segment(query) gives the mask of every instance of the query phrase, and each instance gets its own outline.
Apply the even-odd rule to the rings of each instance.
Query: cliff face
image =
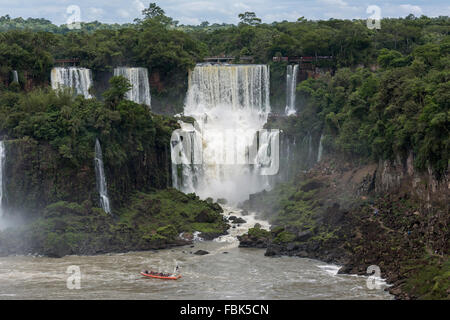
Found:
[[[20,215],[26,218],[34,216],[47,205],[60,200],[76,202],[81,202],[85,200],[96,200],[96,188],[95,173],[93,164],[87,164],[80,168],[70,167],[50,145],[39,143],[31,139],[21,139],[19,140],[9,140],[5,141],[6,149],[6,161],[4,171],[5,178],[6,212],[10,215]]]
[[[448,200],[450,192],[448,174],[438,179],[430,172],[420,172],[414,169],[412,155],[403,161],[384,161],[364,165],[352,163],[339,158],[329,156],[306,172],[297,174],[291,182],[277,186],[272,191],[254,195],[245,207],[261,211],[274,225],[270,235],[251,230],[249,234],[241,238],[241,246],[259,246],[263,243],[267,248],[266,255],[286,255],[313,258],[342,265],[341,272],[365,275],[370,264],[379,266],[383,277],[392,285],[390,292],[401,298],[449,298],[450,246],[450,216]]]
[[[385,192],[407,193],[423,202],[429,209],[434,205],[448,205],[450,182],[448,172],[450,172],[450,166],[446,174],[438,179],[430,166],[426,172],[420,172],[414,168],[414,157],[412,153],[409,153],[408,157],[402,161],[399,156],[395,161],[381,160],[379,161],[374,182],[375,187],[375,191],[380,193]]]
[[[87,161],[80,166],[75,166],[61,156],[56,150],[46,143],[24,138],[19,140],[6,140],[5,189],[6,196],[5,205],[9,215],[20,215],[26,218],[35,216],[49,204],[59,201],[66,201],[79,203],[88,200],[94,203],[99,203],[99,197],[96,186],[94,162],[94,141],[92,147],[92,161]],[[138,190],[162,189],[170,186],[171,180],[169,167],[170,163],[170,154],[167,150],[168,146],[156,146],[153,150],[143,150],[138,156],[128,158],[125,164],[119,166],[110,162],[105,163],[105,170],[109,196],[114,209],[120,207],[129,199],[130,194]]]

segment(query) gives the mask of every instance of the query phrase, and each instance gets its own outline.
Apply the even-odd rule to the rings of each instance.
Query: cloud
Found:
[[[411,13],[415,15],[415,16],[419,16],[423,14],[423,12],[420,6],[416,5],[406,4],[402,4],[404,5],[399,5],[399,10],[401,13],[402,14],[409,14]]]
[[[334,6],[341,6],[341,7],[349,5],[348,4],[348,3],[342,0],[320,0],[318,1],[327,5]]]
[[[146,7],[140,0],[136,0],[133,3],[133,5],[136,9],[137,11],[142,12]]]
[[[310,19],[347,18],[367,18],[366,7],[372,4],[377,4],[382,10],[382,17],[394,17],[405,16],[411,13],[417,16],[424,14],[428,16],[450,15],[448,0],[406,0],[400,1],[374,0],[130,0],[96,0],[94,5],[92,0],[0,0],[0,16],[8,14],[13,17],[23,17],[46,18],[57,24],[65,23],[66,8],[71,4],[80,6],[83,21],[98,20],[107,23],[124,23],[131,22],[136,18],[141,17],[141,11],[147,7],[150,2],[156,2],[169,16],[183,24],[194,24],[198,21],[208,21],[212,23],[239,23],[238,14],[247,11],[252,11],[266,23],[285,20],[294,21],[301,16]]]

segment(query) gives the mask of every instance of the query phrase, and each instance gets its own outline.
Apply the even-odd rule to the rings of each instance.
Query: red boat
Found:
[[[177,275],[163,276],[156,274],[151,274],[143,272],[140,273],[140,274],[145,277],[152,278],[160,279],[171,280],[178,280],[180,277],[181,279],[181,275]]]

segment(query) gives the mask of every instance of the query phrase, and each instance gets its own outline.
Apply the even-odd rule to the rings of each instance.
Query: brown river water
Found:
[[[15,256],[0,258],[0,299],[146,299],[171,299],[175,300],[210,299],[387,299],[393,299],[385,290],[386,284],[381,281],[379,289],[369,289],[367,277],[336,274],[339,267],[314,260],[294,257],[264,257],[264,249],[239,248],[236,236],[243,233],[256,222],[261,223],[265,229],[269,226],[252,215],[243,217],[248,223],[229,230],[231,234],[212,241],[195,241],[194,247],[187,246],[164,250],[143,252],[132,252],[121,254],[109,254],[94,256],[69,256],[59,259],[31,256]],[[177,281],[142,278],[138,273],[146,269],[172,272],[177,264],[183,277]],[[73,290],[73,274],[68,272],[69,268],[75,266],[80,272],[79,287]],[[202,256],[192,254],[201,249],[210,253]],[[235,209],[232,215],[240,216]],[[227,209],[226,214],[231,214]]]

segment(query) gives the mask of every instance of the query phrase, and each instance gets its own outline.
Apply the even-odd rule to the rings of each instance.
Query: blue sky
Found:
[[[0,16],[8,14],[12,17],[20,17],[46,18],[59,25],[65,23],[73,13],[67,13],[67,8],[72,5],[79,6],[81,20],[86,22],[96,20],[107,23],[121,23],[132,22],[134,18],[141,17],[141,11],[151,2],[155,2],[166,11],[166,14],[183,24],[198,24],[204,21],[214,22],[238,23],[237,14],[247,11],[253,11],[266,23],[285,20],[294,21],[299,17],[303,16],[309,19],[349,18],[367,18],[371,15],[366,12],[368,5],[378,5],[381,10],[381,17],[403,17],[411,13],[419,16],[423,14],[429,16],[450,15],[450,3],[446,0],[425,0],[415,1],[411,0],[397,1],[372,0],[368,1],[348,0],[209,0],[196,0],[192,1],[184,0],[98,0],[94,1],[82,0],[0,0]]]

